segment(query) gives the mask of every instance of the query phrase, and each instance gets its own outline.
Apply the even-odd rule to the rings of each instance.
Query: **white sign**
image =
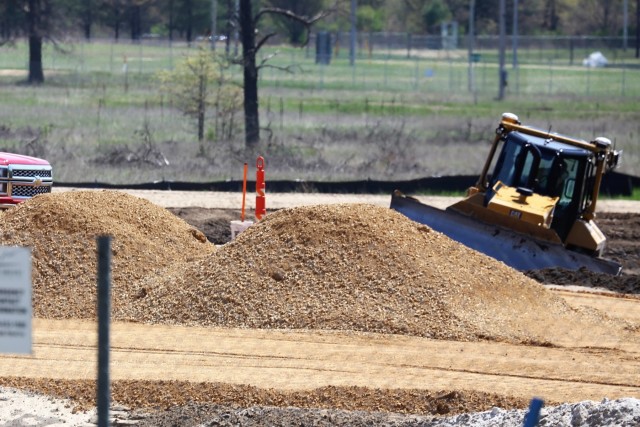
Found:
[[[23,247],[0,247],[0,353],[23,353],[32,354],[32,307],[31,296],[32,292],[31,277],[31,250]]]

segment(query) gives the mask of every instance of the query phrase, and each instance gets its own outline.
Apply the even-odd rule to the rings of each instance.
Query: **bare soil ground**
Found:
[[[399,326],[379,324],[380,333],[352,330],[320,330],[313,328],[206,327],[184,324],[137,324],[122,321],[114,323],[112,341],[113,399],[130,408],[129,417],[142,417],[140,425],[195,425],[206,421],[218,426],[251,423],[258,425],[355,425],[421,422],[440,416],[494,408],[524,408],[532,396],[543,396],[548,404],[640,395],[639,284],[638,273],[640,216],[632,205],[631,213],[602,212],[598,223],[611,240],[608,255],[622,263],[626,273],[619,277],[552,271],[530,275],[546,283],[554,283],[543,293],[533,287],[529,307],[536,307],[536,298],[562,312],[546,312],[557,317],[553,334],[538,329],[535,322],[502,320],[505,334],[490,327],[496,320],[488,318],[487,340],[463,334],[451,339],[384,332],[387,327],[414,327],[410,318]],[[0,385],[32,389],[56,396],[72,398],[83,407],[94,404],[96,353],[95,323],[74,311],[72,318],[60,318],[60,302],[53,307],[37,306],[40,314],[34,323],[34,353],[31,357],[3,356],[0,366]],[[239,219],[239,209],[190,206],[177,208],[164,198],[170,212],[202,232],[210,241],[219,245],[230,241],[229,220]],[[288,222],[271,221],[269,236],[275,239],[271,244],[278,254],[300,252],[317,244],[322,249],[322,239],[339,230],[316,229],[317,243],[308,235],[295,235],[306,242],[303,247],[289,240],[288,247],[276,245],[275,232]],[[118,246],[120,256],[135,253],[145,268],[153,271],[153,258],[161,250],[162,242],[138,241]],[[191,234],[158,211],[131,204],[144,224],[152,217],[179,233]],[[210,288],[218,286],[210,274],[224,274],[212,261],[190,271]],[[268,300],[273,314],[286,318],[283,307],[297,308],[297,300],[288,292],[274,293],[289,302],[281,306],[277,299]],[[497,282],[494,289],[510,301],[495,299],[495,313],[501,313],[500,305],[517,305],[519,296],[510,294]],[[272,269],[270,286],[280,283],[293,287],[288,271]],[[462,282],[471,284],[484,267],[461,271]],[[145,295],[135,294],[148,304],[166,305],[143,288]],[[469,328],[457,328],[450,317],[443,333],[460,334]],[[261,305],[250,293],[235,292],[246,299],[238,304]],[[186,286],[190,284],[188,272],[169,280]],[[243,244],[258,245],[260,235],[248,233]],[[316,270],[325,268],[320,252],[314,253]],[[136,272],[122,266],[121,279],[134,277]],[[181,257],[195,257],[190,245],[183,246]],[[263,249],[268,264],[281,258],[271,258],[268,242]],[[73,247],[75,260],[82,267],[81,249]],[[196,288],[201,300],[210,298],[205,288]],[[412,275],[397,278],[392,275],[386,280],[412,281]],[[137,218],[120,218],[135,228]],[[426,313],[415,327],[432,320]],[[536,313],[525,314],[526,305],[521,305],[523,320]],[[86,218],[73,219],[87,229]],[[546,336],[550,340],[530,339],[526,336]],[[336,304],[327,293],[326,306]],[[234,308],[230,295],[224,307]],[[74,230],[63,220],[67,234]],[[244,247],[249,259],[257,256]],[[63,207],[58,207],[58,216],[64,217]],[[457,259],[453,248],[448,257]],[[193,305],[192,316],[201,308]],[[549,319],[540,327],[549,329]],[[459,288],[453,277],[451,288]],[[341,249],[333,246],[324,253]],[[104,218],[90,214],[98,222]],[[479,297],[492,300],[488,293]],[[278,238],[288,236],[284,229]],[[239,268],[237,274],[250,274]],[[233,408],[252,408],[240,412]],[[114,207],[111,217],[120,212]],[[462,316],[454,322],[466,322]],[[184,301],[177,293],[173,298]],[[141,255],[142,247],[149,253]]]

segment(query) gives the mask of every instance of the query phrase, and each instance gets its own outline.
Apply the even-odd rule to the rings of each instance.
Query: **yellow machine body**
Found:
[[[544,196],[533,193],[529,195],[523,194],[516,189],[505,185],[501,182],[497,182],[494,188],[495,194],[487,204],[488,209],[507,216],[513,217],[520,221],[546,228],[550,228],[554,210],[558,197],[552,197]]]
[[[610,274],[619,274],[621,269],[618,263],[601,258],[606,247],[606,238],[595,222],[595,209],[603,173],[617,166],[621,152],[612,150],[610,140],[599,138],[589,142],[551,133],[521,125],[516,115],[505,113],[496,131],[496,135],[484,167],[476,185],[468,189],[466,198],[450,206],[444,211],[426,205],[397,191],[392,196],[391,207],[416,221],[427,225],[470,247],[502,261],[518,270],[529,270],[558,267],[576,270],[582,268]],[[498,158],[494,159],[500,144],[503,148]],[[489,175],[490,165],[494,165],[494,173]]]

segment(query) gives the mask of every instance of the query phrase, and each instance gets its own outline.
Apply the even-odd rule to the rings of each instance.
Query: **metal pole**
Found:
[[[640,57],[640,0],[637,0],[636,3],[636,47],[635,57],[638,58]]]
[[[356,29],[357,21],[356,16],[357,4],[357,0],[351,0],[350,21],[351,19],[350,40],[350,47],[349,54],[350,64],[352,67],[355,63],[356,39]]]
[[[239,26],[240,28],[239,19],[239,0],[235,0],[235,8],[236,24],[234,32],[234,56],[238,56],[239,35]]]
[[[504,91],[506,82],[505,69],[505,57],[506,39],[505,22],[506,6],[505,4],[506,0],[500,0],[499,9],[499,81],[499,89],[498,100],[504,99]]]
[[[470,0],[470,7],[468,29],[468,59],[469,63],[468,76],[468,89],[471,93],[475,91],[474,73],[473,64],[474,43],[475,33],[474,35],[475,8],[475,0]]]
[[[98,252],[98,353],[97,405],[98,419],[98,427],[108,427],[109,423],[110,389],[109,368],[109,354],[110,350],[109,335],[110,313],[110,243],[111,239],[110,236],[99,236],[97,240]]]
[[[624,9],[623,14],[623,50],[626,51],[628,46],[628,0],[624,0],[623,9]]]
[[[518,0],[514,0],[513,13],[513,25],[512,44],[513,58],[512,69],[516,69],[518,64],[517,57],[518,33]]]
[[[211,46],[211,50],[215,50],[216,45],[217,29],[217,0],[211,0],[211,37],[210,42]]]

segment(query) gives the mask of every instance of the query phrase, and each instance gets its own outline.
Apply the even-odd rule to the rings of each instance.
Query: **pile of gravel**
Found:
[[[252,328],[343,330],[410,335],[449,340],[493,340],[532,344],[560,343],[575,331],[610,326],[612,335],[620,332],[620,328],[597,315],[578,312],[537,282],[493,259],[470,249],[390,209],[366,204],[336,204],[285,209],[272,213],[239,235],[237,239],[194,263],[178,265],[173,270],[151,275],[140,281],[136,292],[145,296],[115,310],[115,317],[122,320],[189,325]]]
[[[101,235],[112,235],[112,280],[114,305],[129,304],[135,297],[133,284],[153,272],[160,271],[168,265],[188,262],[210,254],[215,248],[202,233],[164,209],[143,199],[115,191],[76,191],[40,195],[0,214],[0,245],[32,247],[33,271],[33,311],[35,317],[61,319],[65,318],[96,319],[96,277],[97,261],[96,238]]]

